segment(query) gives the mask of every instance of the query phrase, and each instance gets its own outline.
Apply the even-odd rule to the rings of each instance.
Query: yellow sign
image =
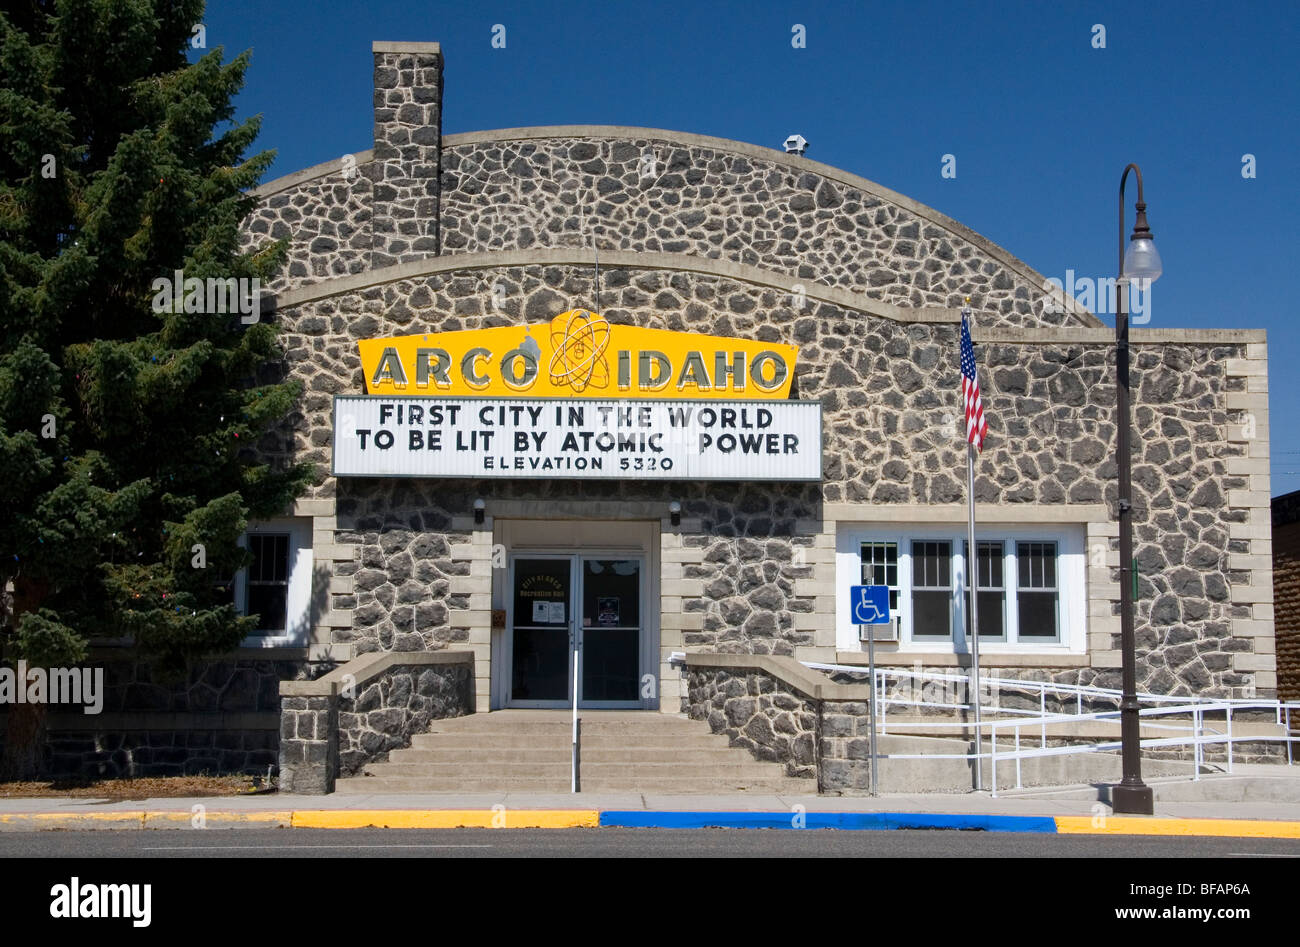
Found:
[[[781,344],[612,324],[587,310],[572,310],[556,317],[549,323],[363,340],[358,342],[368,394],[506,397],[744,399],[788,399],[798,347]]]

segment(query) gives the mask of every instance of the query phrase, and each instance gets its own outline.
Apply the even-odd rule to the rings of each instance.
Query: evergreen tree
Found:
[[[311,468],[259,461],[253,446],[292,412],[300,390],[295,383],[277,382],[280,356],[271,324],[175,304],[157,289],[159,278],[269,278],[284,261],[283,242],[240,253],[238,224],[257,202],[247,195],[273,160],[271,151],[244,158],[258,131],[258,119],[234,123],[231,99],[243,84],[248,52],[223,65],[221,47],[188,60],[193,29],[202,18],[202,0],[30,0],[0,15],[0,583],[6,592],[0,627],[6,657],[45,667],[86,661],[90,638],[131,638],[139,654],[165,673],[178,673],[202,656],[232,650],[258,623],[235,612],[228,585],[249,555],[236,544],[248,519],[280,515],[314,474]],[[1,772],[30,776],[37,764],[40,714],[12,707]]]

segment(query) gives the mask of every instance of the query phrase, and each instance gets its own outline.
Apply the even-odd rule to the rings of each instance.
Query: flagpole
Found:
[[[970,440],[968,427],[967,445],[968,551],[966,558],[965,569],[970,591],[971,640],[973,695],[972,699],[975,740],[975,791],[982,791],[982,736],[979,685],[978,571],[978,550],[975,534],[975,507],[974,480],[975,446]],[[965,298],[969,318],[969,297]]]
[[[968,554],[966,558],[966,570],[970,591],[971,644],[973,688],[973,708],[975,732],[975,763],[976,791],[982,791],[982,760],[980,755],[982,746],[980,698],[979,693],[979,649],[977,592],[978,588],[978,549],[975,536],[974,467],[975,453],[974,446],[968,442],[967,447],[968,487]]]

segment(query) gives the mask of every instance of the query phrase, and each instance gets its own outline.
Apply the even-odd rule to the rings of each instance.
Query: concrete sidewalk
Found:
[[[249,796],[157,799],[115,802],[84,798],[38,798],[0,799],[0,831],[29,831],[47,829],[146,829],[268,827],[354,828],[375,825],[395,828],[636,826],[691,827],[710,825],[773,828],[945,828],[1043,832],[1258,836],[1300,839],[1300,803],[1285,801],[1157,801],[1155,817],[1119,817],[1097,799],[1095,786],[1021,793],[889,794],[872,798],[774,794],[670,795],[631,793],[538,794],[534,793],[293,795],[273,793]]]

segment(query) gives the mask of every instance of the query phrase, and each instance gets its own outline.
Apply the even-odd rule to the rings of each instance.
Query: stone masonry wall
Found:
[[[436,45],[376,44],[374,54],[374,159],[363,171],[372,183],[372,269],[438,254],[439,250],[439,175],[440,171],[443,58]]]
[[[227,713],[256,711],[275,712],[279,709],[278,687],[281,680],[304,680],[312,671],[304,662],[293,660],[261,660],[241,658],[236,660],[204,662],[195,666],[184,677],[174,681],[158,678],[146,663],[130,661],[105,662],[105,693],[104,712],[158,711]]]
[[[395,663],[381,670],[358,668],[366,661],[357,662],[354,678],[344,673],[348,666],[313,683],[287,683],[280,691],[280,790],[291,793],[324,794],[333,792],[337,777],[355,775],[366,763],[385,758],[390,749],[407,745],[412,734],[426,729],[432,720],[463,715],[473,711],[474,691],[472,663],[433,664],[412,658],[408,664]]]
[[[389,750],[409,745],[411,735],[425,731],[433,720],[461,716],[471,712],[473,705],[472,665],[396,665],[365,684],[354,698],[340,694],[338,708],[339,746],[339,768],[341,777],[355,775],[368,763],[386,760]]]
[[[731,745],[745,748],[758,760],[784,763],[787,775],[816,779],[818,772],[817,752],[820,722],[817,704],[767,674],[751,669],[710,669],[689,671],[684,675],[685,692],[682,701],[682,711],[692,718],[706,720],[713,732],[727,735]]]
[[[264,773],[276,762],[280,680],[304,680],[313,670],[303,661],[241,659],[200,663],[180,680],[160,680],[145,662],[110,660],[92,665],[105,669],[102,711],[97,716],[57,709],[47,717],[42,763],[46,773],[53,776],[156,776],[208,773]],[[8,705],[0,704],[0,742],[3,746]]]
[[[816,779],[818,792],[851,795],[866,794],[870,788],[870,719],[867,701],[813,700],[794,687],[766,673],[749,668],[712,668],[687,670],[681,710],[693,719],[706,719],[714,732],[728,735],[731,745],[747,749],[756,759],[784,763],[788,775]]]
[[[44,768],[45,775],[97,778],[135,777],[241,773],[266,776],[278,758],[277,730],[273,721],[263,727],[231,720],[223,729],[168,729],[59,730],[47,733]]]
[[[1088,324],[1075,315],[1044,313],[1042,289],[956,233],[884,199],[787,162],[777,151],[769,161],[712,147],[647,137],[632,139],[573,137],[450,144],[443,155],[442,224],[444,254],[550,247],[589,247],[688,254],[760,266],[801,282],[841,287],[905,307],[959,307],[967,294],[977,308],[1011,325]]]
[[[470,563],[453,558],[451,545],[457,540],[468,541],[468,535],[451,529],[449,507],[473,501],[452,483],[408,479],[348,481],[342,485],[337,509],[354,527],[336,534],[336,543],[359,546],[356,561],[336,565],[335,575],[353,575],[353,592],[334,596],[333,608],[354,610],[352,628],[333,629],[333,642],[353,644],[355,655],[380,650],[416,651],[441,649],[467,641],[464,631],[450,629],[450,609],[465,606],[451,591],[451,578],[469,575]]]
[[[333,791],[338,768],[339,726],[338,698],[334,695],[296,695],[282,697],[281,702],[279,761],[279,789],[283,792],[299,794],[326,794]]]
[[[801,347],[795,382],[797,397],[821,400],[826,411],[827,501],[950,502],[963,488],[953,473],[965,463],[956,431],[958,370],[954,360],[957,324],[902,324],[821,302],[797,309],[787,294],[720,276],[620,268],[603,272],[603,314],[614,323],[796,343]],[[306,383],[302,418],[295,418],[294,431],[270,436],[257,447],[265,453],[287,452],[328,465],[332,394],[365,391],[356,341],[364,338],[516,325],[546,321],[568,308],[592,305],[593,273],[585,266],[535,265],[445,272],[334,296],[279,311],[289,372]],[[981,501],[1054,502],[1073,487],[1072,503],[1100,492],[1074,483],[1081,476],[1093,476],[1106,430],[1107,386],[1096,384],[1106,371],[1107,346],[1002,346],[986,355],[990,368],[1008,367],[985,392],[986,400],[1005,394],[997,415],[987,406],[994,429],[989,448],[1001,451],[999,476],[979,482]],[[1162,351],[1135,366],[1135,374],[1152,368],[1161,385],[1160,396],[1194,401],[1185,407],[1207,412],[1224,380],[1217,359],[1233,348],[1187,347],[1187,358]],[[1090,441],[1063,458],[1060,473],[1050,458],[1028,464],[1006,464],[1014,437],[1031,436],[1038,453],[1077,432]],[[491,309],[492,288],[499,283],[505,295],[499,312]],[[888,462],[923,453],[910,468]],[[1037,493],[1034,486],[1041,477],[1058,480]],[[989,332],[1005,325],[989,313]],[[1195,374],[1179,389],[1179,371]],[[1022,358],[1035,363],[1016,370]],[[315,495],[329,496],[329,485]]]
[[[241,251],[245,252],[272,241],[289,240],[289,258],[281,271],[262,288],[275,293],[305,283],[361,273],[369,267],[372,247],[371,220],[371,180],[354,167],[320,177],[268,195],[245,221],[241,236]]]

